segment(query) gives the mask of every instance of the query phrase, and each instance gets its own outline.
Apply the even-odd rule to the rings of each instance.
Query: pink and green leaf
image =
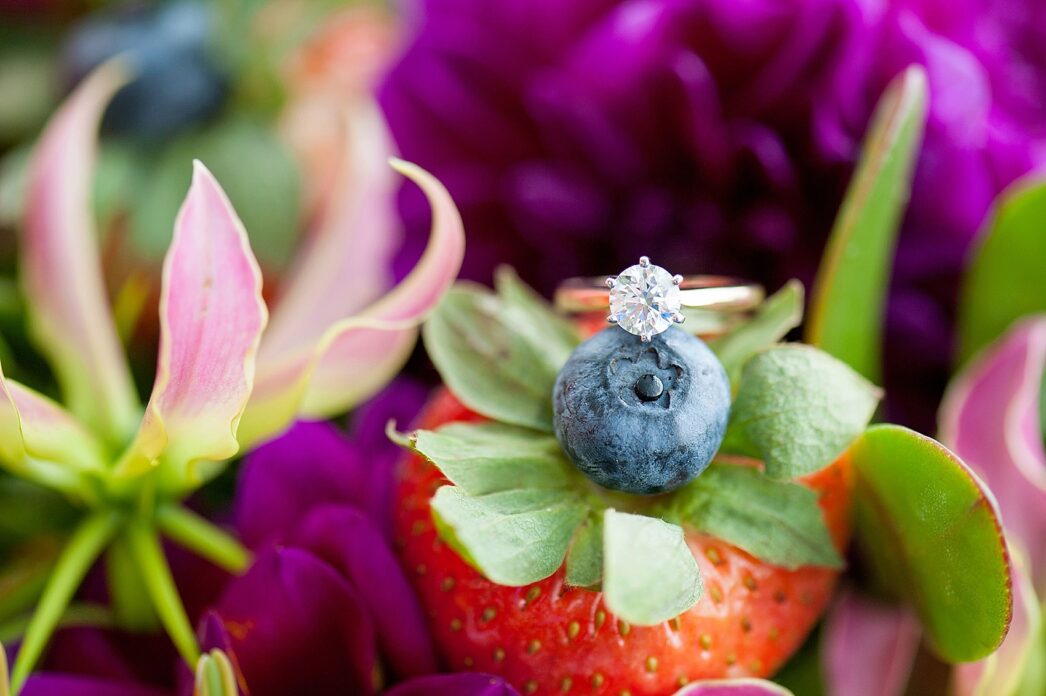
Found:
[[[340,320],[328,327],[318,341],[281,357],[260,362],[257,382],[240,429],[240,440],[245,446],[269,437],[286,427],[295,416],[322,418],[346,409],[375,393],[401,368],[416,340],[418,326],[439,301],[455,279],[464,254],[464,234],[460,216],[446,189],[435,178],[415,165],[395,160],[392,167],[419,185],[427,196],[432,207],[432,234],[422,258],[408,276],[392,291],[357,315]]]
[[[997,649],[1006,634],[1012,614],[1009,557],[996,505],[990,491],[956,455],[934,440],[899,426],[879,425],[869,429],[851,446],[850,455],[855,471],[855,530],[861,553],[871,577],[881,589],[907,602],[921,620],[928,644],[947,662],[965,662],[981,659]]]
[[[91,202],[91,183],[96,153],[96,132],[107,103],[127,79],[122,65],[109,62],[83,81],[51,120],[40,139],[31,164],[27,185],[21,256],[22,281],[29,299],[31,327],[35,339],[52,364],[70,410],[111,444],[122,442],[131,434],[141,411],[117,335],[102,275]]]
[[[1005,527],[1029,552],[1029,570],[1039,591],[1046,591],[1046,550],[1041,542],[1046,536],[1046,457],[1040,423],[1040,390],[1046,366],[1046,315],[1026,319],[1012,328],[1004,337],[984,351],[955,378],[945,395],[940,414],[941,440],[967,462],[989,485],[999,502]]]
[[[197,161],[191,187],[176,222],[173,242],[165,261],[160,311],[161,329],[159,362],[154,388],[138,436],[118,466],[119,473],[130,475],[146,471],[162,460],[179,482],[193,484],[195,476],[193,466],[202,461],[222,461],[238,452],[237,427],[253,386],[256,353],[268,314],[261,296],[262,276],[248,243],[246,233],[219,185],[206,168]]]

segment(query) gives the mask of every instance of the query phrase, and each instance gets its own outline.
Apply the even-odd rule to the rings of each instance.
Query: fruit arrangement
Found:
[[[769,300],[752,322],[707,343],[675,326],[646,342],[614,326],[585,339],[506,269],[498,275],[498,294],[463,284],[453,289],[424,329],[426,346],[446,384],[411,435],[393,435],[414,453],[405,463],[399,482],[397,532],[402,558],[431,616],[431,627],[452,666],[503,675],[523,693],[668,694],[694,680],[772,675],[800,645],[825,609],[841,569],[851,531],[853,476],[846,448],[866,428],[881,392],[845,365],[811,346],[776,343],[795,325],[803,295],[794,283]]]

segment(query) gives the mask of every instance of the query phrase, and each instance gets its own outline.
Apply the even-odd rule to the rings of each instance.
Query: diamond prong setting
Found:
[[[636,265],[630,266],[615,277],[608,278],[610,312],[608,321],[639,337],[644,342],[649,342],[653,337],[667,330],[674,324],[682,323],[680,284],[684,278],[678,275],[674,276],[662,267],[652,264],[648,257],[642,256]]]

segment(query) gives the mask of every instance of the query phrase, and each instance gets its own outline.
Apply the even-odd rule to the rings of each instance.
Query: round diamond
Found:
[[[646,340],[667,330],[674,322],[681,308],[680,288],[674,283],[672,275],[663,268],[649,263],[633,265],[619,274],[610,292],[610,319],[629,332]]]

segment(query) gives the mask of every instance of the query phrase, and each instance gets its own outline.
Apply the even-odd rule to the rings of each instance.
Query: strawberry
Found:
[[[705,592],[698,603],[674,619],[656,626],[631,626],[617,619],[605,604],[600,593],[567,586],[562,569],[545,580],[522,587],[501,586],[486,579],[441,540],[433,524],[429,499],[447,481],[435,466],[416,454],[405,459],[397,487],[396,535],[402,558],[428,611],[432,630],[451,668],[501,674],[525,694],[569,693],[662,696],[691,681],[712,678],[772,675],[801,644],[826,607],[840,571],[824,567],[806,566],[793,571],[773,566],[721,540],[688,529],[685,537],[703,575]],[[852,472],[845,455],[830,465],[797,481],[819,494],[819,504],[836,549],[843,550],[850,534]],[[432,429],[447,422],[481,420],[445,389],[433,399],[419,426]]]

